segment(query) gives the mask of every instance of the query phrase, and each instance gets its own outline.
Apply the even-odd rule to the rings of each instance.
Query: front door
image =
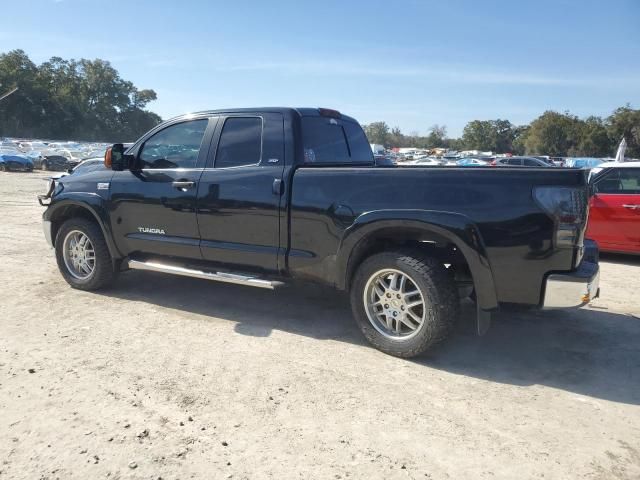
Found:
[[[200,118],[177,122],[150,134],[137,148],[132,169],[114,173],[110,187],[113,209],[110,216],[116,244],[122,254],[135,256],[141,254],[161,255],[200,259],[199,234],[195,210],[197,186],[206,160],[210,135],[215,126],[215,119]]]
[[[630,167],[622,167],[618,168],[611,168],[594,185],[595,194],[591,200],[590,206],[589,225],[587,236],[596,240],[603,249],[640,253],[640,168]]]
[[[283,115],[274,113],[251,115],[229,115],[220,119],[218,131],[214,137],[207,165],[200,180],[197,196],[197,216],[201,239],[201,251],[204,259],[226,265],[230,267],[274,271],[278,269],[278,256],[283,254],[280,250],[280,205],[283,188],[281,184],[284,167],[284,138]]]

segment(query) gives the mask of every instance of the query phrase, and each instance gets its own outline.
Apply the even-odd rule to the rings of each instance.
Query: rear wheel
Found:
[[[351,290],[351,305],[355,319],[364,335],[376,348],[391,355],[408,358],[421,354],[447,337],[453,328],[459,312],[459,301],[456,286],[445,268],[438,260],[414,251],[382,252],[366,259],[358,269],[354,277]]]
[[[112,283],[116,275],[112,260],[101,230],[96,223],[83,218],[73,218],[64,222],[57,233],[55,243],[56,257],[59,268],[65,280],[74,288],[85,290],[96,290],[107,286]]]
[[[4,171],[2,172],[8,171],[8,168],[7,170],[6,165],[2,164],[0,164],[0,171]]]

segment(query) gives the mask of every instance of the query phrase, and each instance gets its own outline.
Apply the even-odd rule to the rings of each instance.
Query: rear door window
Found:
[[[351,164],[355,163],[368,164],[373,163],[373,155],[367,139],[362,129],[357,123],[319,116],[320,117],[303,117],[302,122],[304,153],[304,163],[310,164],[317,163],[334,164],[338,163]]]
[[[231,117],[226,119],[221,134],[218,149],[215,160],[215,168],[221,168],[235,167],[260,164],[262,151],[262,118],[258,117]]]

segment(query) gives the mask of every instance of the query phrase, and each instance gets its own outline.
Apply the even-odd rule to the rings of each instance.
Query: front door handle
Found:
[[[622,206],[625,208],[634,210],[639,209],[640,209],[640,205],[636,204],[623,204]]]
[[[173,183],[172,181],[172,186],[177,189],[183,191],[187,191],[187,190],[192,188],[196,185],[194,181],[174,181]]]

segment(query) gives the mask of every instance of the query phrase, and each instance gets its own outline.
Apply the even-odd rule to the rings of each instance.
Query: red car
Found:
[[[640,162],[627,162],[605,164],[592,170],[590,180],[594,194],[590,200],[590,208],[587,237],[595,240],[598,244],[601,251],[636,254],[640,254]]]

